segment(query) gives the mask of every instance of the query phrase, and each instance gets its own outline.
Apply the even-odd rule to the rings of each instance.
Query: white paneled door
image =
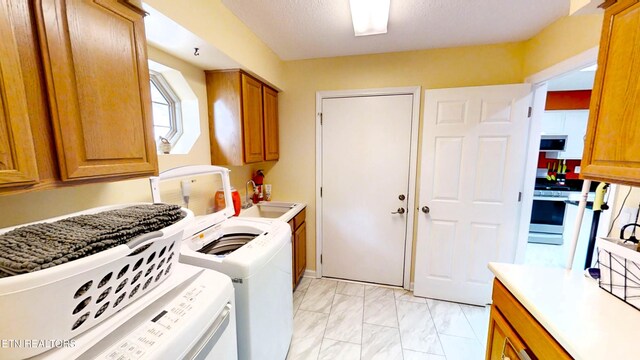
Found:
[[[427,90],[425,95],[421,169],[415,271],[415,295],[458,302],[483,305],[490,302],[492,275],[486,266],[491,261],[514,262],[520,207],[520,192],[522,188],[529,125],[528,110],[531,103],[530,85],[526,84]]]
[[[412,124],[414,105],[414,94],[331,98],[322,98],[322,167],[321,171],[322,203],[321,219],[322,239],[322,276],[402,286],[403,282],[407,217],[414,212],[408,212],[408,201]]]

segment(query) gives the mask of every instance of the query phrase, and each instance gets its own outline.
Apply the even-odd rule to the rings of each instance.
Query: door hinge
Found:
[[[322,265],[323,261],[323,257],[321,253],[320,258],[320,262]]]
[[[320,118],[320,125],[323,125],[323,115],[322,113],[318,113],[318,114]]]
[[[532,116],[532,107],[529,107],[528,110],[528,118],[531,118]]]
[[[522,200],[522,192],[519,192],[518,195],[518,202],[521,202]]]
[[[323,193],[323,189],[324,188],[320,187],[320,197],[322,197]]]

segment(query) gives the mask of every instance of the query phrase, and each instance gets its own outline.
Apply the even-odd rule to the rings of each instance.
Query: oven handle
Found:
[[[533,199],[534,201],[538,200],[539,201],[562,201],[569,200],[569,197],[552,197],[538,196],[534,196]]]

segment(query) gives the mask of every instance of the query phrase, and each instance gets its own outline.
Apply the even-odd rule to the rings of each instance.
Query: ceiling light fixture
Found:
[[[387,33],[387,27],[389,15],[390,0],[350,0],[350,6],[355,36],[363,36],[381,34]]]

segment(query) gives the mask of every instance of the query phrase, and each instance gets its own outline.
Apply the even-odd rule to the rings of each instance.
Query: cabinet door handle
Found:
[[[505,337],[501,356],[502,360],[511,360],[510,357],[506,355],[507,344],[508,345],[513,349],[515,350],[516,348],[511,342],[508,337]],[[516,353],[516,356],[517,354],[519,360],[532,360],[532,358],[528,354],[526,349],[523,349]]]
[[[405,213],[405,209],[401,207],[402,208],[397,208],[399,209],[395,212],[391,212],[391,214],[403,214]]]

